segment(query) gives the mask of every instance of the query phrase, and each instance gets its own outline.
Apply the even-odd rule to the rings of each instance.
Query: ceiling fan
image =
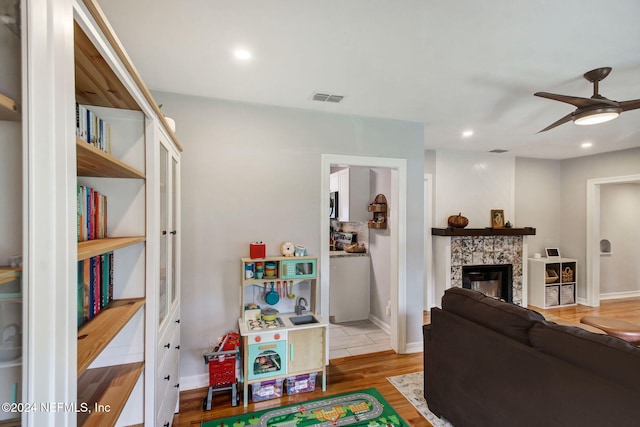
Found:
[[[640,99],[619,102],[608,99],[598,93],[598,86],[599,82],[608,76],[612,69],[611,67],[604,67],[589,71],[583,75],[585,79],[592,83],[594,88],[592,98],[587,98],[563,95],[544,92],[537,92],[533,95],[566,103],[576,106],[576,110],[570,113],[538,132],[538,133],[546,131],[572,120],[576,125],[587,125],[601,123],[615,119],[622,112],[640,108]]]

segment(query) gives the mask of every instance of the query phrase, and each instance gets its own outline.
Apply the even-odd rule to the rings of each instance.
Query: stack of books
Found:
[[[110,128],[109,124],[102,120],[93,112],[82,105],[76,103],[76,135],[83,140],[103,151],[110,153],[111,151],[111,141]]]

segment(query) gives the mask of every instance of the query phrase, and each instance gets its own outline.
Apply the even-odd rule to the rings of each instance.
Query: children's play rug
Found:
[[[408,427],[407,423],[399,416],[391,406],[379,393],[375,388],[317,399],[271,409],[244,414],[216,420],[202,422],[201,427],[242,427],[246,426],[275,427],[308,427],[315,426],[319,427],[346,426],[377,427]]]

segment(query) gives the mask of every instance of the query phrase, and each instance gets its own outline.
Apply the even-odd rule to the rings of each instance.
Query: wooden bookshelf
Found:
[[[0,120],[13,121],[20,121],[21,117],[18,107],[15,101],[4,94],[0,93]]]
[[[102,310],[94,317],[81,326],[78,331],[78,352],[77,356],[78,366],[78,375],[82,374],[102,351],[129,321],[145,303],[145,298],[133,298],[129,299],[113,300],[106,308]]]
[[[78,176],[94,177],[129,178],[145,179],[145,174],[123,162],[109,154],[76,137],[77,173]]]
[[[145,241],[147,237],[143,236],[135,236],[133,237],[118,237],[90,240],[88,241],[78,242],[78,261],[86,259],[122,248]]]
[[[90,369],[83,373],[78,380],[78,405],[85,404],[91,412],[78,412],[77,426],[110,426],[115,425],[133,389],[144,369],[144,362],[136,362],[127,364]],[[96,410],[96,405],[104,410]]]

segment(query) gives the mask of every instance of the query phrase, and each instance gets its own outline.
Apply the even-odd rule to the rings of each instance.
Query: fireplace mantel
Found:
[[[457,228],[449,227],[447,228],[432,228],[432,235],[437,236],[504,236],[527,235],[536,235],[536,229],[532,227],[518,228]]]

